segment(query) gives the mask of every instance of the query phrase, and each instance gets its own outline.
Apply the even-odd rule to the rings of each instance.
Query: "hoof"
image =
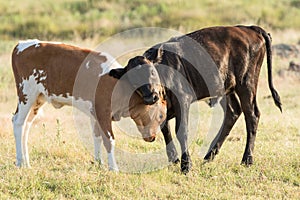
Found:
[[[182,161],[184,162],[181,162],[181,172],[185,175],[190,171],[192,164],[191,166],[191,162],[186,161]]]
[[[177,154],[171,154],[173,155],[168,154],[168,161],[174,164],[176,164],[180,162],[179,157],[178,159]]]
[[[190,170],[192,166],[192,163],[190,158],[188,154],[187,153],[184,157],[186,158],[183,159],[182,157],[181,162],[181,172],[186,175]]]
[[[247,156],[243,157],[241,164],[241,165],[250,166],[253,164],[253,158],[250,154],[250,156]]]
[[[180,161],[178,157],[178,156],[177,152],[175,148],[170,148],[172,149],[167,150],[168,161],[175,164],[179,163]]]
[[[32,166],[28,163],[20,162],[15,162],[15,166],[18,168],[26,168],[30,169],[31,167]]]
[[[188,152],[184,152],[182,155],[181,160],[181,172],[186,175],[190,170],[192,165],[192,164],[189,153]]]
[[[119,169],[117,168],[113,168],[109,167],[109,171],[117,173],[119,172]]]
[[[176,165],[177,164],[180,162],[179,158],[177,158],[173,161],[171,161],[172,163]]]
[[[92,161],[89,162],[92,164],[99,165],[99,166],[103,165],[103,163],[101,159],[96,159]]]
[[[216,150],[212,150],[210,151],[205,155],[204,160],[209,161],[215,160],[214,159],[217,154],[217,151]]]

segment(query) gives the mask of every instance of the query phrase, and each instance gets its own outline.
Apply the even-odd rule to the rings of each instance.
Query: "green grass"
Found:
[[[74,38],[79,38],[84,39],[96,37],[100,39],[131,28],[142,27],[156,27],[171,28],[185,32],[201,28],[206,26],[217,25],[252,24],[258,24],[268,28],[277,29],[287,29],[292,28],[300,30],[300,23],[299,0],[283,0],[279,1],[275,0],[267,0],[263,2],[258,0],[250,1],[241,1],[237,0],[229,1],[222,1],[206,0],[202,1],[164,0],[166,1],[154,0],[150,1],[138,0],[129,1],[123,0],[105,0],[101,1],[89,0],[68,0],[64,1],[56,0],[48,0],[40,1],[26,0],[21,2],[14,0],[10,1],[0,1],[0,21],[1,19],[0,36],[4,40],[34,38],[46,40],[60,39],[61,40],[74,40]]]

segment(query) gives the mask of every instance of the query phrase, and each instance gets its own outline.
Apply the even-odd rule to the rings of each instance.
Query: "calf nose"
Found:
[[[148,96],[143,96],[144,104],[147,105],[152,105],[158,101],[159,99],[159,97],[157,93],[155,92],[154,92]]]
[[[159,97],[157,93],[155,91],[153,94],[153,103],[156,103],[159,99]]]
[[[150,84],[146,84],[140,87],[136,90],[139,95],[143,98],[145,106],[146,105],[151,105],[155,103],[159,100],[159,97],[158,92],[155,91]]]
[[[144,138],[145,141],[147,142],[151,142],[155,141],[155,136],[151,136],[151,137]]]

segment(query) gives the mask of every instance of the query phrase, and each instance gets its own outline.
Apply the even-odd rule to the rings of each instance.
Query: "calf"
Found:
[[[271,37],[262,28],[255,26],[236,26],[232,27],[214,27],[206,28],[181,36],[173,38],[163,43],[155,45],[144,53],[145,58],[154,63],[160,74],[161,83],[166,87],[167,103],[168,107],[167,114],[167,120],[162,129],[167,147],[167,153],[170,161],[178,163],[177,152],[172,140],[168,121],[175,117],[176,121],[176,134],[181,147],[181,169],[185,174],[189,171],[191,164],[188,148],[188,116],[190,104],[195,101],[207,98],[213,98],[222,97],[221,103],[225,112],[223,124],[216,137],[213,141],[205,157],[206,160],[212,160],[219,151],[225,139],[242,112],[244,113],[247,131],[247,140],[242,162],[247,165],[253,164],[253,157],[254,143],[260,114],[256,100],[257,85],[260,71],[265,54],[267,55],[268,82],[273,99],[276,105],[281,111],[281,105],[280,98],[277,92],[274,88],[272,80],[272,66]],[[123,76],[121,71],[112,70],[110,74],[117,78]]]
[[[126,117],[130,116],[135,122],[146,141],[152,141],[157,130],[166,117],[166,102],[162,98],[162,87],[155,85],[151,90],[157,92],[148,94],[147,99],[152,105],[146,105],[141,97],[135,93],[128,79],[119,80],[112,77],[107,74],[111,69],[121,67],[114,59],[107,54],[93,51],[60,43],[43,42],[36,40],[27,40],[19,43],[14,49],[12,55],[12,64],[18,97],[18,103],[17,108],[12,120],[16,146],[16,166],[30,166],[29,161],[29,157],[27,144],[28,140],[29,129],[39,110],[45,102],[51,103],[56,108],[60,108],[65,105],[73,106],[82,111],[90,117],[93,128],[94,140],[94,156],[97,161],[101,161],[100,145],[103,140],[106,149],[108,153],[108,164],[110,170],[118,170],[114,155],[114,150],[115,140],[111,124],[112,120],[118,120],[122,117]],[[159,78],[153,65],[147,65],[143,68],[145,74],[151,73],[152,79]],[[112,104],[112,98],[117,101]]]

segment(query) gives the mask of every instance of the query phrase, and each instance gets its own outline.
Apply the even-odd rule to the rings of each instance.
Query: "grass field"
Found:
[[[15,156],[15,148],[11,122],[12,113],[15,111],[16,99],[15,91],[8,53],[3,53],[0,57],[1,61],[0,86],[0,147],[0,199],[22,199],[26,198],[41,199],[97,199],[101,198],[124,199],[142,198],[151,199],[197,199],[201,198],[212,199],[298,199],[300,194],[300,134],[299,103],[300,93],[299,80],[279,77],[275,73],[281,68],[285,68],[288,62],[275,59],[274,83],[280,93],[283,104],[283,113],[281,114],[269,97],[270,93],[267,87],[266,74],[266,65],[262,70],[258,93],[258,101],[262,114],[259,126],[255,150],[255,164],[249,168],[240,165],[246,137],[244,121],[241,117],[223,147],[220,153],[213,162],[205,163],[199,155],[200,144],[204,139],[210,124],[210,109],[203,103],[199,103],[198,110],[191,110],[191,123],[198,123],[198,128],[190,130],[197,133],[196,137],[190,148],[193,161],[193,169],[186,177],[179,172],[179,166],[169,166],[160,170],[137,174],[127,173],[116,174],[107,170],[107,165],[99,166],[92,163],[92,155],[87,149],[91,148],[91,144],[85,146],[81,141],[73,120],[72,109],[67,107],[57,111],[49,105],[44,108],[44,114],[33,124],[30,135],[29,146],[32,169],[19,169],[14,166]],[[155,143],[149,144],[136,139],[127,142],[127,137],[117,132],[116,135],[117,149],[126,146],[127,150],[135,152],[151,152],[155,150],[165,150],[161,134]],[[200,114],[200,121],[192,121],[197,119]]]
[[[266,0],[262,2],[258,0],[246,1],[234,0],[230,1],[226,0],[219,1],[211,0],[205,0],[201,1],[195,0],[188,1],[180,0],[154,0],[150,1],[140,0],[134,0],[130,1],[122,0],[67,0],[63,1],[57,0],[45,0],[41,1],[27,0],[20,2],[16,0],[0,2],[1,23],[0,32],[1,40],[18,39],[23,38],[38,38],[44,40],[63,39],[74,40],[74,38],[96,38],[100,39],[131,28],[142,27],[156,27],[171,28],[185,32],[191,31],[202,27],[214,25],[251,24],[263,25],[265,27],[275,29],[300,29],[300,14],[299,10],[300,6],[299,0]]]
[[[102,166],[93,163],[93,158],[90,152],[91,144],[84,144],[81,138],[82,134],[89,134],[90,129],[83,123],[79,133],[73,118],[73,109],[68,107],[57,110],[46,104],[42,116],[36,120],[31,129],[29,140],[29,147],[32,169],[15,168],[15,145],[11,120],[17,101],[15,87],[10,64],[10,54],[17,40],[27,38],[53,39],[92,48],[109,35],[128,28],[146,25],[172,28],[183,32],[210,25],[245,23],[254,23],[259,20],[273,35],[273,44],[284,43],[296,44],[300,39],[300,20],[299,13],[299,1],[263,1],[252,1],[248,3],[222,1],[218,6],[214,6],[214,1],[207,0],[193,5],[194,1],[181,1],[169,0],[162,3],[156,1],[146,4],[139,0],[131,1],[127,4],[123,0],[105,1],[101,4],[96,1],[38,1],[26,0],[26,3],[14,5],[15,1],[0,2],[1,19],[3,23],[0,29],[1,40],[0,47],[0,199],[256,199],[300,199],[300,84],[299,77],[278,77],[277,71],[287,68],[289,60],[284,60],[274,57],[274,67],[273,72],[274,84],[281,97],[283,105],[283,114],[278,110],[271,99],[266,77],[266,64],[263,65],[258,88],[258,104],[262,114],[258,129],[254,155],[255,163],[250,168],[240,165],[246,141],[246,130],[243,116],[241,116],[222,148],[220,153],[213,162],[205,163],[199,153],[211,124],[211,111],[205,103],[201,102],[192,106],[190,113],[191,125],[189,130],[197,135],[190,146],[193,165],[191,172],[186,176],[181,174],[179,165],[170,165],[160,170],[149,170],[145,173],[116,173],[108,171],[106,164]],[[149,144],[118,131],[115,123],[116,147],[137,153],[164,151],[164,144],[161,134],[154,143]],[[14,28],[20,24],[24,24],[20,28],[32,27],[24,34]],[[157,16],[152,24],[149,18]],[[48,23],[52,16],[58,19]],[[179,23],[179,19],[185,19],[185,24]],[[63,21],[68,22],[68,26],[63,26]],[[203,12],[195,11],[204,7]],[[147,9],[148,4],[152,5],[151,9]],[[41,16],[38,20],[34,20],[36,16]],[[47,12],[50,7],[54,12]],[[124,14],[127,8],[130,13]],[[90,30],[92,23],[95,29]],[[243,11],[235,12],[239,8]],[[101,13],[95,11],[103,9]],[[95,19],[102,19],[101,23]],[[35,25],[41,29],[34,29]],[[102,27],[104,32],[98,31]],[[176,1],[181,4],[176,6]],[[132,5],[137,5],[135,10]],[[291,8],[290,12],[284,11]]]

